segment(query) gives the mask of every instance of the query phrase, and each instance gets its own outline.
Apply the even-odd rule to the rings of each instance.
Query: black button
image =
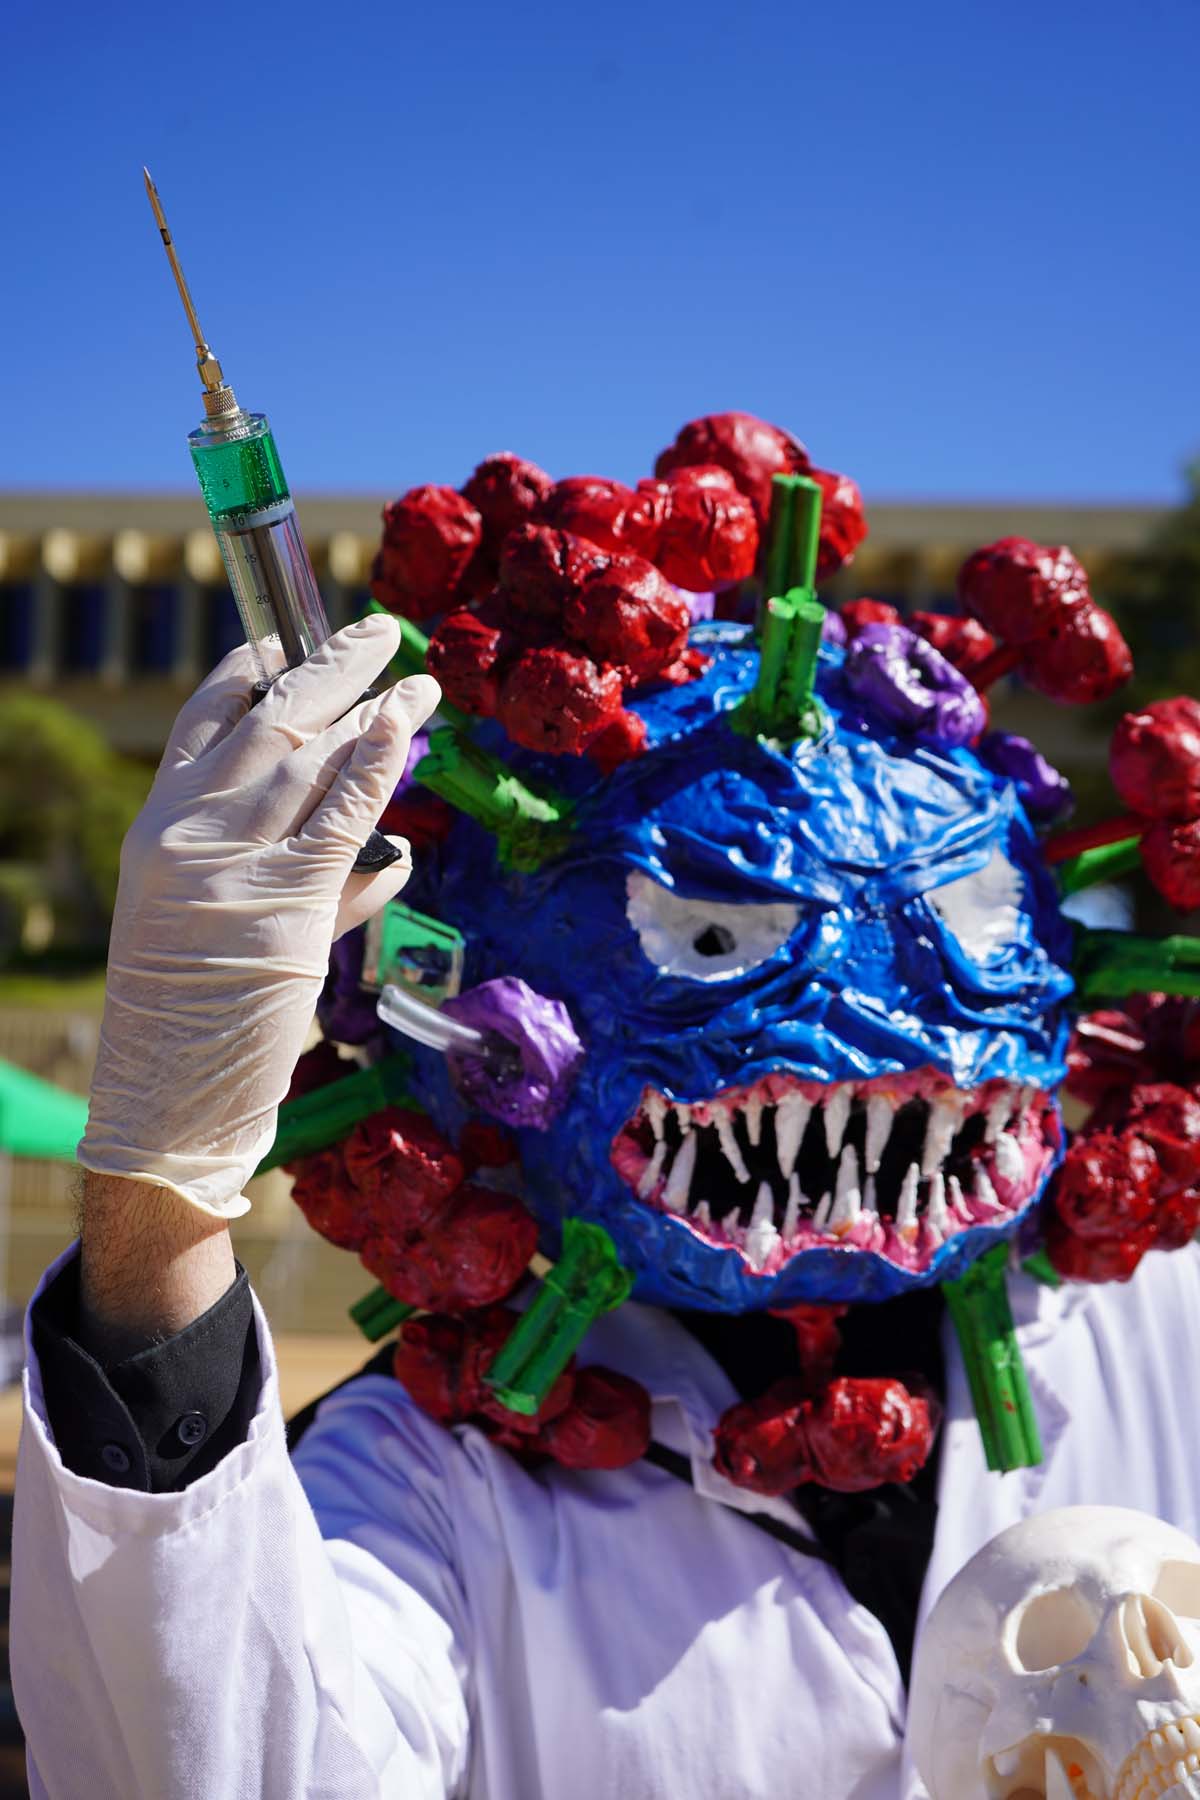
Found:
[[[207,1434],[208,1426],[206,1419],[199,1412],[191,1412],[182,1416],[176,1426],[176,1436],[185,1447],[191,1448],[201,1443]]]
[[[125,1474],[131,1469],[131,1457],[122,1445],[115,1442],[108,1442],[103,1445],[100,1453],[102,1462],[112,1474]]]

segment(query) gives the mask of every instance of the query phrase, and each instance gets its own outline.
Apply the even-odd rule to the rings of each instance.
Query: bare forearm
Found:
[[[228,1226],[160,1186],[85,1172],[81,1224],[81,1262],[82,1324],[88,1347],[102,1360],[114,1360],[181,1330],[206,1311],[229,1288],[236,1274]]]

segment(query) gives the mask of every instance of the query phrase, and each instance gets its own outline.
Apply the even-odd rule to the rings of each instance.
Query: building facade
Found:
[[[116,748],[140,756],[156,756],[183,695],[242,635],[216,544],[198,496],[0,493],[0,688],[25,684],[61,700],[100,727]],[[956,571],[967,553],[1000,536],[1019,533],[1047,543],[1067,543],[1082,558],[1102,599],[1106,562],[1143,544],[1163,514],[1151,507],[883,503],[869,508],[870,535],[853,564],[828,586],[827,597],[835,601],[866,593],[908,608],[950,609]],[[366,596],[369,567],[379,540],[381,499],[314,496],[298,501],[300,519],[334,626],[354,617]]]

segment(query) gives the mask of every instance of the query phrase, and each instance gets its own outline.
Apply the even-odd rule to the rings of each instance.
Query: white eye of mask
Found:
[[[965,953],[982,964],[994,959],[1012,940],[1020,913],[1023,888],[1023,876],[997,847],[983,867],[929,893],[926,898]]]
[[[790,938],[800,919],[800,909],[787,903],[731,904],[682,897],[645,875],[632,871],[627,878],[627,916],[649,961],[664,974],[704,982],[727,980],[743,973],[766,960]]]

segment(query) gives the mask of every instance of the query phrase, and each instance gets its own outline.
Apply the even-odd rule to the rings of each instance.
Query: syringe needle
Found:
[[[207,410],[228,413],[237,409],[236,400],[225,382],[220,364],[210,347],[202,332],[166,219],[158,191],[148,170],[144,166],[143,171],[147,193],[195,343],[198,370],[208,403],[208,395],[221,395],[219,408],[207,407]]]

